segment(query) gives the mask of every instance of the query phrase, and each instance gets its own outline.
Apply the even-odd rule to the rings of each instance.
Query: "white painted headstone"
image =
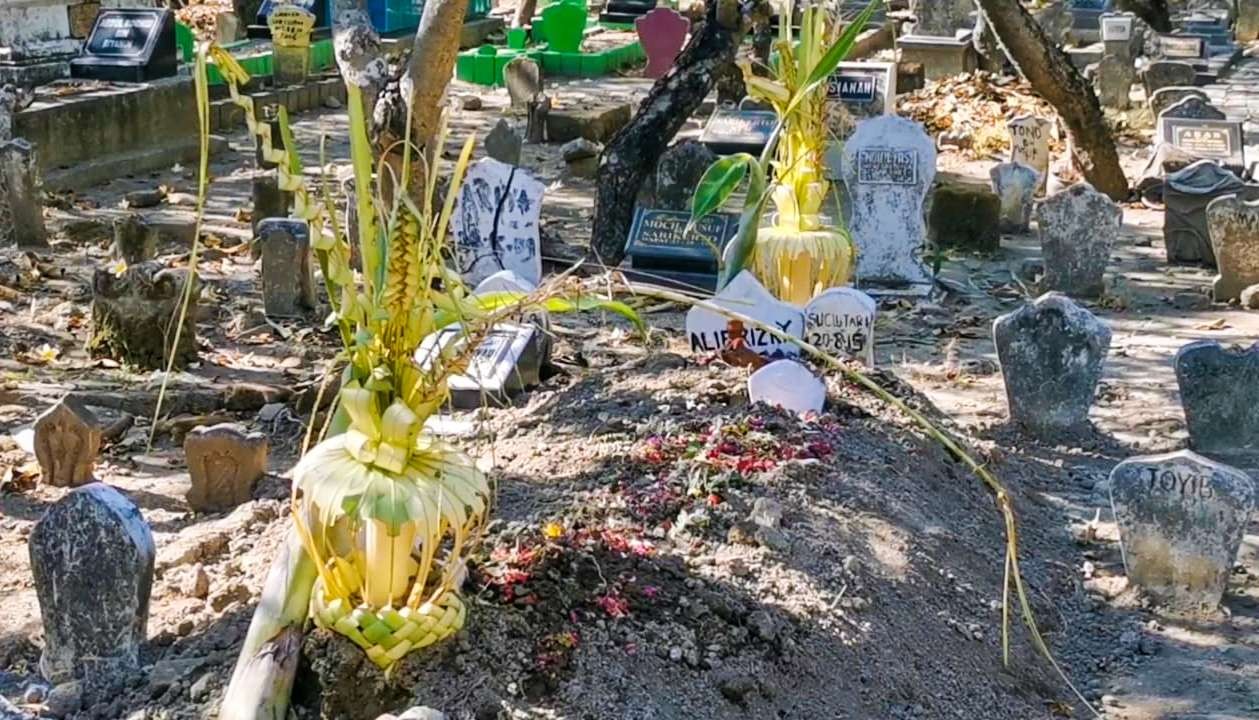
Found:
[[[1103,14],[1100,19],[1101,27],[1101,37],[1104,42],[1121,41],[1130,41],[1132,37],[1135,16],[1129,13]]]
[[[1040,189],[1043,193],[1047,180],[1050,161],[1050,150],[1049,143],[1054,123],[1050,119],[1029,115],[1024,115],[1015,118],[1008,123],[1011,140],[1011,151],[1010,160],[1030,166],[1040,173],[1041,179]]]
[[[767,364],[753,373],[748,380],[749,399],[753,403],[763,402],[770,405],[782,407],[795,413],[820,412],[823,408],[826,396],[826,387],[824,382],[805,366],[796,360],[784,359]]]
[[[476,286],[473,292],[474,295],[483,295],[498,292],[508,292],[531,293],[538,287],[523,278],[513,270],[502,270],[487,277]]]
[[[485,157],[471,167],[461,188],[452,224],[455,241],[455,254],[457,266],[467,282],[474,286],[500,270],[512,270],[527,282],[536,285],[541,282],[541,268],[539,222],[545,186],[522,169]]]
[[[539,382],[540,359],[537,340],[539,329],[531,324],[499,323],[484,337],[469,359],[468,366],[464,373],[450,377],[449,386],[456,405],[463,407],[479,405],[480,393],[499,398]],[[425,338],[415,353],[414,362],[422,368],[428,368],[442,355],[453,354],[465,340],[461,326],[456,324],[447,327]]]
[[[805,341],[827,352],[850,356],[860,360],[868,366],[874,367],[874,341],[873,334],[877,305],[869,295],[853,288],[831,288],[817,296],[805,307]]]
[[[800,309],[777,299],[748,271],[742,271],[709,301],[715,305],[757,320],[797,338],[803,339],[804,327],[804,316]],[[710,353],[720,351],[728,341],[729,317],[696,305],[687,313],[686,328],[692,353]],[[748,348],[765,357],[799,355],[799,347],[793,343],[781,339],[760,328],[746,327],[745,341]]]

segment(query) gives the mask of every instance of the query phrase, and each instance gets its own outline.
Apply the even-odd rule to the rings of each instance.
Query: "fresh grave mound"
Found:
[[[696,369],[675,356],[659,356],[636,369],[596,373],[560,389],[536,393],[524,409],[495,417],[500,505],[465,585],[469,622],[454,642],[408,656],[387,679],[347,639],[321,630],[309,634],[294,699],[300,717],[365,718],[419,704],[441,709],[450,717],[547,716],[581,718],[1033,718],[1070,710],[1070,694],[1016,625],[1010,670],[1002,670],[999,607],[1004,553],[1003,523],[989,495],[967,470],[896,414],[851,386],[833,387],[829,413],[805,421],[743,403],[743,371],[727,368]],[[1088,633],[1073,600],[1070,569],[1023,558],[1033,602],[1052,647],[1063,643],[1062,626]],[[1024,516],[1021,530],[1047,551],[1055,517]]]

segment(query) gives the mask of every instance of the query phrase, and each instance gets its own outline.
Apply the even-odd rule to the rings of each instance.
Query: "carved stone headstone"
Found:
[[[1110,343],[1111,332],[1108,326],[1069,298],[1059,293],[1049,293],[1013,312],[999,317],[994,323],[994,339],[1005,385],[1011,420],[1039,436],[1048,436],[1078,427],[1086,422]]]
[[[1193,65],[1187,62],[1174,60],[1157,60],[1148,64],[1142,71],[1141,75],[1147,98],[1153,97],[1154,93],[1161,89],[1174,86],[1190,86],[1194,84],[1197,73]]]
[[[456,264],[467,282],[474,286],[496,272],[506,269],[513,270],[530,283],[541,284],[540,230],[539,223],[545,186],[526,171],[486,157],[474,164],[469,170],[460,191],[452,222]]]
[[[40,190],[39,167],[34,147],[22,138],[0,143],[0,245],[15,245],[22,248],[48,248]]]
[[[1195,87],[1171,86],[1162,88],[1156,91],[1149,98],[1149,104],[1154,117],[1158,118],[1164,111],[1184,99],[1190,97],[1197,97],[1204,101],[1210,102],[1205,92]]]
[[[783,408],[798,414],[822,411],[826,397],[826,384],[804,365],[795,360],[784,359],[772,362],[758,369],[749,376],[747,385],[750,403],[762,403]]]
[[[93,481],[93,468],[100,448],[102,436],[102,425],[95,415],[77,399],[67,396],[38,417],[33,426],[35,453],[41,469],[41,478],[45,484],[61,487],[77,487]]]
[[[1011,120],[1008,125],[1011,141],[1010,161],[1022,163],[1035,169],[1040,175],[1040,184],[1039,191],[1043,192],[1047,183],[1050,160],[1050,148],[1049,143],[1053,129],[1053,121],[1047,118],[1028,115],[1022,115]]]
[[[1171,610],[1187,612],[1213,612],[1222,599],[1255,502],[1255,486],[1249,475],[1239,470],[1210,460],[1189,450],[1162,455],[1133,457],[1119,464],[1110,475],[1110,499],[1119,529],[1123,558],[1129,580]]]
[[[1163,233],[1169,263],[1201,263],[1211,267],[1217,266],[1207,221],[1206,208],[1214,199],[1228,195],[1240,195],[1249,200],[1259,198],[1259,185],[1247,184],[1233,173],[1211,160],[1201,160],[1181,170],[1167,175],[1163,189],[1163,199],[1165,206]]]
[[[317,303],[314,289],[313,264],[309,226],[306,221],[286,218],[267,218],[259,224],[257,233],[261,257],[262,290],[265,314],[271,317],[301,317],[315,309]]]
[[[718,157],[705,145],[693,140],[685,140],[667,149],[657,164],[655,180],[655,208],[660,209],[686,211],[690,211],[694,190],[707,170]]]
[[[113,237],[112,255],[123,260],[128,264],[136,264],[156,258],[158,233],[138,213],[130,213],[114,219],[112,223]]]
[[[1130,95],[1132,86],[1136,80],[1136,70],[1131,60],[1115,55],[1105,55],[1097,65],[1094,76],[1094,84],[1099,100],[1104,107],[1119,110],[1127,110],[1131,105]]]
[[[504,81],[508,90],[511,106],[516,109],[527,109],[534,98],[543,92],[544,86],[540,65],[532,59],[523,56],[519,56],[507,62],[503,70]]]
[[[229,510],[252,499],[254,483],[266,473],[268,446],[267,437],[261,433],[250,433],[234,423],[223,423],[212,426],[200,426],[191,431],[185,438],[184,447],[191,483],[186,499],[190,507],[196,512],[216,512]]]
[[[657,7],[635,21],[635,28],[641,44],[647,57],[647,63],[643,77],[655,79],[662,77],[672,68],[675,60],[685,44],[690,28],[690,20],[671,8]]]
[[[198,289],[194,284],[186,311],[181,315],[180,310],[190,273],[183,269],[163,269],[157,262],[146,262],[130,266],[119,275],[111,268],[97,268],[93,279],[92,328],[87,344],[88,351],[94,356],[106,356],[143,369],[162,369],[166,367],[167,347],[174,338],[176,321],[182,316],[183,324],[175,354],[175,367],[180,367],[197,357],[195,326]],[[190,281],[199,285],[194,274]]]
[[[1259,460],[1259,344],[1246,348],[1228,348],[1215,341],[1198,341],[1182,347],[1175,357],[1175,368],[1189,433],[1189,445],[1195,451],[1213,458],[1245,467],[1254,467]]]
[[[897,116],[885,116],[862,121],[844,147],[842,174],[851,198],[852,216],[849,227],[858,252],[857,278],[861,283],[903,288],[907,286],[919,292],[928,292],[932,283],[931,275],[921,257],[926,234],[922,205],[936,173],[936,151],[933,142],[919,123]]]
[[[500,118],[490,132],[485,136],[484,145],[487,156],[505,164],[516,166],[520,166],[523,143],[523,137],[517,132],[513,128],[507,120]]]
[[[1211,243],[1219,273],[1214,280],[1213,294],[1216,302],[1227,302],[1240,297],[1240,293],[1249,286],[1259,283],[1259,202],[1247,202],[1234,195],[1216,198],[1207,207],[1206,214]]]
[[[145,640],[155,556],[152,533],[135,505],[115,489],[97,482],[75,489],[56,502],[35,525],[29,540],[30,561],[44,627],[44,648],[40,663],[41,674],[52,683],[138,670],[140,644]]]
[[[989,171],[993,189],[1000,199],[1000,231],[1010,233],[1026,233],[1029,229],[1029,223],[1036,192],[1040,184],[1040,176],[1036,169],[1026,164],[1015,162],[997,164]]]
[[[1060,291],[1072,296],[1085,298],[1098,297],[1103,293],[1105,270],[1122,224],[1123,210],[1114,202],[1085,183],[1080,183],[1047,198],[1037,205],[1035,213],[1046,269],[1042,289]]]
[[[735,277],[711,299],[710,303],[774,327],[791,336],[802,339],[805,328],[804,316],[800,309],[777,299],[746,269]],[[686,328],[692,353],[713,353],[722,350],[728,341],[729,318],[725,315],[697,306],[687,312]],[[745,343],[749,349],[767,357],[798,356],[799,348],[796,344],[781,339],[759,328],[748,326],[745,335]]]
[[[826,290],[812,299],[805,308],[805,341],[828,353],[856,358],[870,367],[874,367],[874,328],[878,304],[870,296],[856,289],[844,287]]]

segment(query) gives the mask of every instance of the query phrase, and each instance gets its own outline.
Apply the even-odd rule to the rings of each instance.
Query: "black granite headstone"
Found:
[[[777,114],[772,111],[748,110],[738,110],[724,108],[714,111],[699,140],[717,154],[722,155],[744,152],[758,156],[769,141],[778,122]]]
[[[619,25],[624,24],[632,24],[639,18],[645,15],[657,6],[656,0],[611,0],[599,17],[600,22]]]
[[[1241,173],[1245,165],[1242,126],[1240,121],[1230,120],[1184,118],[1168,117],[1166,112],[1160,123],[1164,141],[1196,157],[1217,160],[1234,172]]]
[[[268,23],[268,18],[274,10],[283,5],[292,5],[309,12],[315,15],[314,33],[318,35],[327,31],[331,24],[329,17],[328,0],[263,0],[253,23],[247,27],[247,34],[248,38],[265,39],[271,38],[271,32]]]
[[[83,54],[70,62],[70,77],[117,82],[143,82],[176,75],[178,68],[174,13],[167,9],[106,9],[101,11],[84,46]]]
[[[691,216],[690,212],[637,207],[626,249],[630,261],[631,273],[649,281],[715,290],[718,268],[717,259],[713,252],[714,247],[723,249],[738,230],[739,217],[728,213],[715,213],[704,218],[689,236],[684,232]]]

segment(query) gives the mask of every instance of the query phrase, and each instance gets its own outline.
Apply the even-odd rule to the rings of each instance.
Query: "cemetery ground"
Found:
[[[662,718],[1046,718],[1090,715],[1031,646],[1015,614],[1010,669],[1001,663],[1002,521],[988,494],[972,475],[896,412],[831,374],[827,412],[806,421],[745,402],[746,370],[696,361],[682,339],[682,309],[645,301],[640,308],[653,330],[646,342],[612,318],[555,316],[555,361],[541,385],[508,406],[457,414],[449,423],[492,472],[498,495],[495,519],[469,571],[469,623],[456,641],[407,657],[387,686],[358,650],[320,630],[306,640],[320,659],[298,677],[296,716],[366,718],[420,703],[455,717]],[[59,196],[50,212],[51,252],[0,254],[0,429],[6,430],[0,479],[0,694],[18,702],[37,673],[42,630],[26,550],[33,524],[66,490],[41,484],[20,430],[68,389],[83,395],[108,428],[96,475],[133,499],[153,529],[158,555],[142,675],[42,698],[54,714],[98,718],[199,718],[213,715],[288,520],[288,481],[337,338],[312,321],[267,320],[247,239],[253,145],[239,132],[213,162],[197,327],[202,362],[173,379],[157,429],[149,425],[159,380],[84,354],[92,270],[108,258],[112,219],[129,193],[166,187],[165,202],[141,211],[159,229],[163,261],[187,253],[194,210],[192,167],[120,179],[80,194]],[[1010,489],[1019,515],[1022,567],[1041,629],[1067,675],[1108,719],[1245,718],[1259,714],[1259,595],[1254,534],[1247,537],[1220,613],[1190,621],[1155,612],[1126,581],[1107,493],[1107,474],[1123,458],[1182,448],[1186,435],[1171,359],[1177,349],[1195,338],[1240,343],[1259,334],[1259,314],[1210,303],[1208,271],[1167,268],[1162,256],[1161,213],[1129,204],[1102,300],[1088,305],[1113,329],[1112,350],[1088,429],[1044,444],[1009,426],[991,335],[991,322],[1027,297],[1012,269],[1040,253],[1034,235],[1007,235],[995,256],[951,255],[941,262],[942,298],[918,303],[884,301],[876,329],[877,380],[964,440]],[[227,513],[191,513],[182,442],[193,426],[240,421],[270,438],[269,473],[251,501]],[[589,239],[594,181],[568,175],[557,145],[527,144],[521,162],[547,184],[543,254],[576,258]],[[298,117],[294,133],[309,168],[319,168],[318,137],[327,132],[326,162],[346,164],[344,111],[330,109]],[[454,115],[455,140],[486,134],[507,106],[506,94],[455,84],[452,96],[478,98],[482,108]],[[564,102],[641,97],[648,82],[621,77],[565,87]],[[939,169],[986,180],[989,165],[944,151]],[[1132,144],[1123,151],[1130,178],[1144,163]],[[321,685],[318,678],[347,675],[364,681]]]

